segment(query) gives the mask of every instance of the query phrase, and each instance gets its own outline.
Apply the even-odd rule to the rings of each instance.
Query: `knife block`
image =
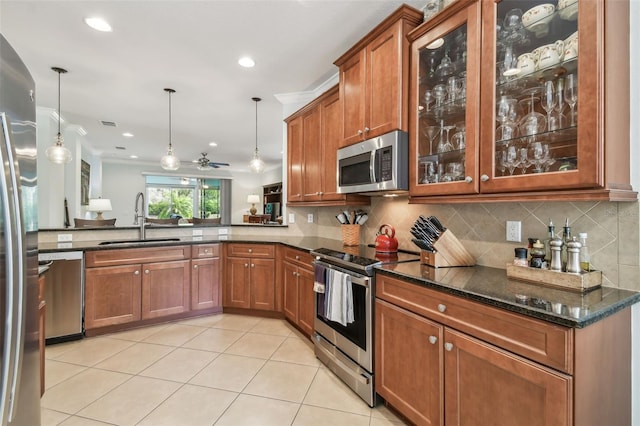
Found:
[[[475,266],[475,259],[466,249],[450,230],[446,229],[440,236],[436,242],[432,245],[436,252],[430,252],[425,250],[421,250],[421,263],[437,268],[442,267],[471,266]]]

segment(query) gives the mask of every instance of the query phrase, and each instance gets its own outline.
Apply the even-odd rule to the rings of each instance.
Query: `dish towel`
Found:
[[[317,297],[317,301],[316,305],[317,313],[321,318],[325,318],[325,292],[326,286],[327,268],[321,265],[315,265],[314,270],[314,283],[313,292],[318,293]]]
[[[329,270],[327,274],[327,279],[325,291],[325,318],[332,321],[337,322],[344,326],[354,321],[353,299],[351,278],[349,274],[333,270]]]

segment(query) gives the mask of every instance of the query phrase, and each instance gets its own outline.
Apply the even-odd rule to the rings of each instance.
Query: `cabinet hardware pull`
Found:
[[[251,253],[252,253],[252,249],[248,249],[248,252]]]
[[[297,260],[301,259],[300,258],[299,255],[296,255],[295,258]]]
[[[359,134],[357,135],[362,135],[363,133],[363,131],[359,129],[357,133]]]
[[[432,344],[436,344],[436,343],[438,339],[436,336],[431,335],[430,337],[429,335],[429,342]]]
[[[293,276],[296,276],[296,272],[294,270],[292,273]]]
[[[368,127],[365,127],[365,133],[368,133],[370,130]]]
[[[255,266],[255,264],[252,263],[251,266],[253,269]]]
[[[149,274],[150,271],[147,269],[143,272],[146,274]]]
[[[480,178],[482,182],[486,182],[490,179],[488,175],[484,174]]]
[[[465,178],[465,182],[467,183],[471,183],[473,182],[473,178],[470,176],[466,176]]]
[[[246,264],[245,262],[244,267],[247,268],[248,266],[247,262]]]
[[[139,269],[138,271],[137,269],[135,272],[134,270],[134,275],[139,275],[140,273]]]
[[[209,251],[210,250],[206,249],[205,248],[204,253],[208,253]]]
[[[453,344],[451,343],[445,343],[444,346],[445,350],[451,352],[453,348]]]
[[[194,269],[198,269],[198,265],[194,265],[193,267]]]
[[[446,310],[446,305],[442,304],[438,304],[437,308],[439,312],[444,313]]]

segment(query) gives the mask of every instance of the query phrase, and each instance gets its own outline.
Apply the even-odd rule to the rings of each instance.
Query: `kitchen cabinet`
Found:
[[[334,63],[339,69],[340,98],[342,102],[342,141],[340,146],[346,146],[396,130],[408,130],[408,113],[407,109],[409,46],[405,35],[422,22],[423,13],[404,4],[338,59]]]
[[[338,194],[337,189],[337,151],[340,140],[341,105],[338,93],[338,86],[334,86],[319,97],[286,119],[288,136],[288,195],[287,202],[292,205],[314,205],[319,206],[342,205],[367,205],[371,202],[368,197],[351,194]]]
[[[376,391],[391,405],[416,424],[463,424],[473,419],[473,424],[531,424],[552,425],[575,424],[628,424],[630,420],[630,397],[621,395],[628,391],[631,354],[628,341],[630,330],[630,308],[581,329],[568,328],[504,310],[382,274],[376,274],[376,318],[375,327]],[[607,348],[616,347],[615,355]],[[616,394],[608,396],[609,389]]]
[[[40,394],[43,395],[45,390],[45,351],[46,331],[45,327],[46,321],[46,303],[45,299],[46,273],[38,275],[38,310],[39,354],[40,376]]]
[[[628,50],[628,1],[609,2],[598,0],[576,3],[558,10],[554,2],[547,15],[539,13],[546,7],[540,1],[480,0],[472,2],[456,2],[408,34],[411,43],[410,144],[410,203],[557,200],[597,200],[630,201],[638,198],[630,184],[629,139],[629,59],[616,53]],[[541,19],[528,19],[530,15],[545,16]]]
[[[313,290],[314,278],[314,273],[312,263],[314,258],[307,252],[287,247],[284,248],[283,287],[283,310],[286,318],[291,322],[296,325],[305,333],[309,336],[313,335],[315,311],[315,294]]]
[[[271,244],[251,244],[231,243],[225,245],[226,253],[224,294],[223,292],[224,307],[238,308],[274,311],[276,303],[275,276],[275,246]]]
[[[192,246],[191,251],[191,310],[198,310],[216,308],[221,308],[221,294],[220,275],[221,271],[220,248],[220,244],[202,244]]]
[[[102,327],[131,323],[145,319],[156,318],[189,311],[190,257],[190,246],[169,246],[165,247],[122,249],[90,251],[85,254],[85,329],[90,330]]]

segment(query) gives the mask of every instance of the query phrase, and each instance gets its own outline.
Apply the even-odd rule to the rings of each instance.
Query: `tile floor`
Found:
[[[46,390],[42,400],[42,425],[217,425],[332,425],[365,426],[400,425],[405,424],[383,406],[371,409],[314,357],[312,344],[285,321],[227,314],[221,314],[148,327],[46,347]]]

